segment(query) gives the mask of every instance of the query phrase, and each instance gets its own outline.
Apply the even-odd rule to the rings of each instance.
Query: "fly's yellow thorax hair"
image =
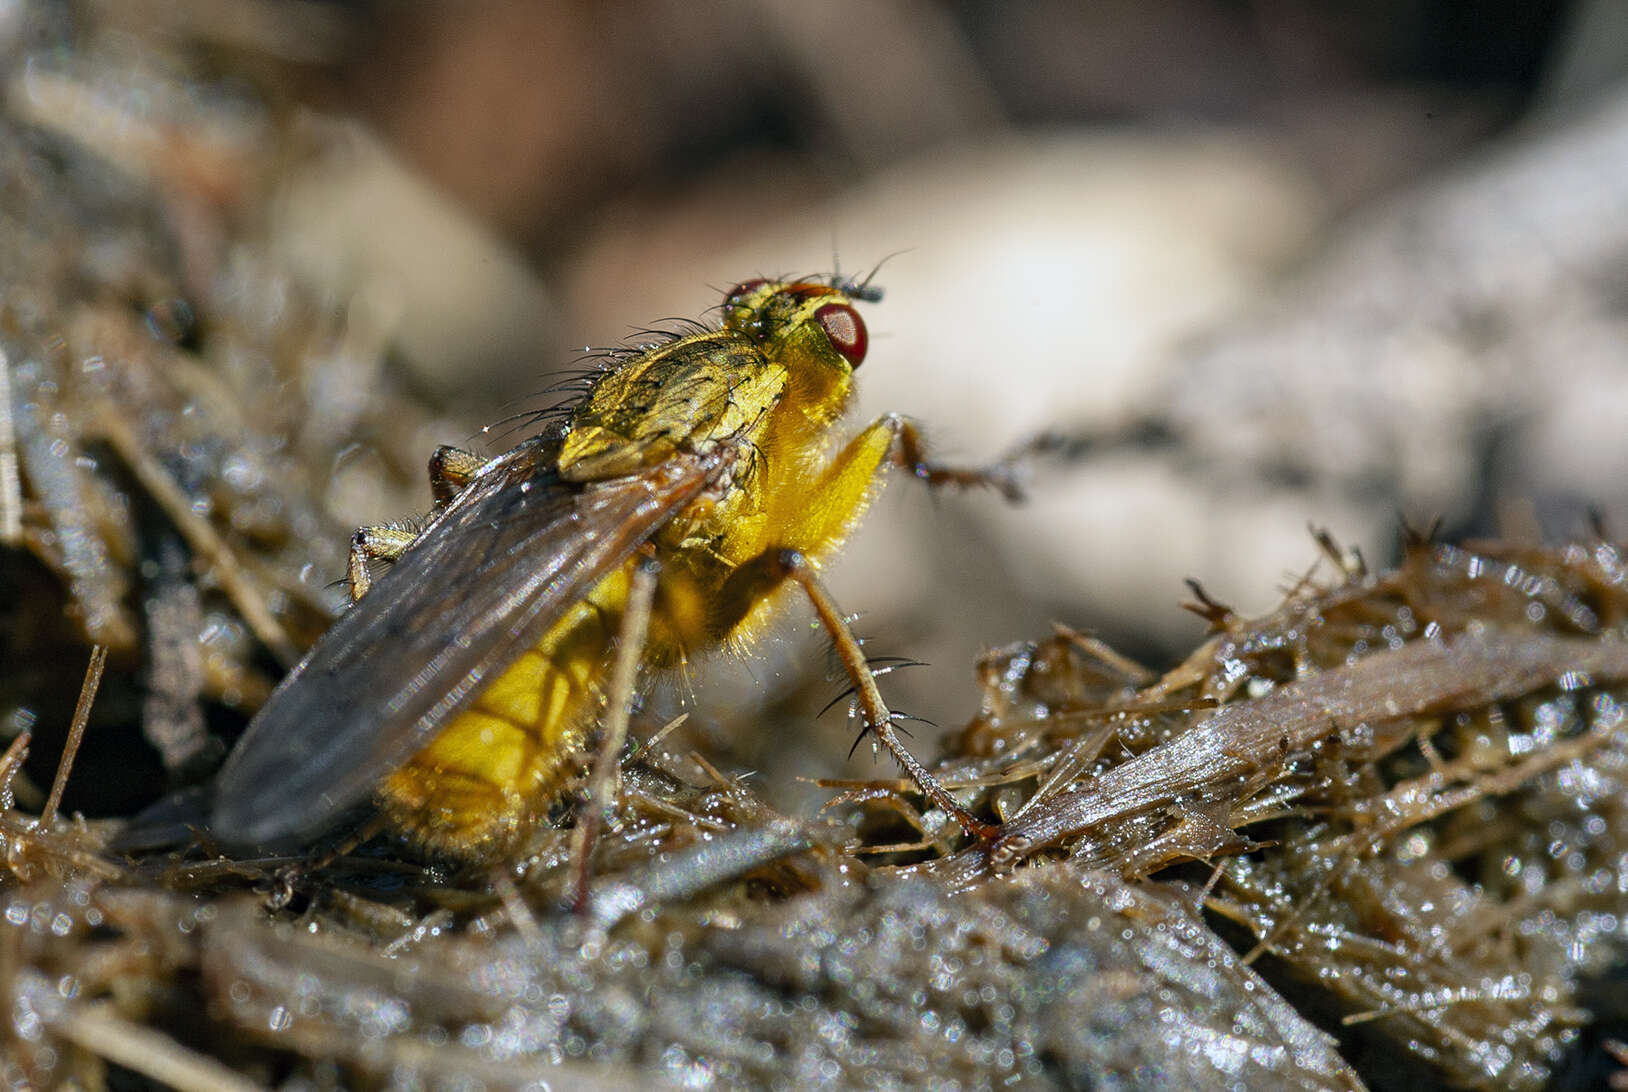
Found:
[[[574,413],[559,458],[559,472],[566,481],[585,482],[628,474],[661,463],[681,451],[701,452],[749,437],[786,385],[785,372],[739,334],[724,330],[685,337],[652,350],[604,374]]]
[[[710,436],[735,451],[728,487],[695,501],[656,537],[663,564],[651,626],[652,651],[660,662],[671,663],[720,645],[743,649],[775,611],[780,582],[774,554],[790,547],[816,560],[833,550],[861,515],[877,479],[874,462],[851,481],[832,475],[831,461],[841,419],[854,395],[853,366],[838,353],[816,317],[823,310],[850,307],[847,297],[827,286],[807,284],[794,291],[773,282],[732,294],[725,310],[725,332],[735,334],[762,359],[762,381],[749,368],[735,374],[733,399],[745,409],[742,431],[729,437]]]

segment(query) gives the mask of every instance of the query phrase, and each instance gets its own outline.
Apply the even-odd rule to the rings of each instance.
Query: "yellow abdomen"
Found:
[[[543,638],[493,681],[420,752],[384,780],[379,790],[381,809],[394,826],[432,850],[465,859],[484,859],[515,847],[515,843],[536,828],[573,773],[604,699],[599,684],[627,594],[629,571],[626,566],[602,580],[588,597],[572,606]]]

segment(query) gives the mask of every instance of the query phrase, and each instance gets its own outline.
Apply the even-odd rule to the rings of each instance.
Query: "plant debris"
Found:
[[[1038,854],[1067,867],[1146,877],[1183,860],[1214,862],[1204,901],[1220,927],[1241,926],[1251,959],[1273,967],[1273,981],[1323,1014],[1367,1054],[1404,1053],[1456,1087],[1543,1087],[1554,1079],[1590,1017],[1581,996],[1621,961],[1628,751],[1622,703],[1627,666],[1625,567],[1617,547],[1603,541],[1546,549],[1501,543],[1460,546],[1413,541],[1398,569],[1374,577],[1357,570],[1326,584],[1309,579],[1262,620],[1216,615],[1224,631],[1163,678],[1141,687],[1070,633],[1007,651],[988,662],[985,711],[959,741],[970,754],[941,768],[947,781],[971,785],[999,779],[1011,813],[1000,840],[914,869],[960,889]],[[1046,787],[1020,801],[1009,779],[1016,769]],[[1208,700],[1222,703],[1213,713],[1146,710]]]

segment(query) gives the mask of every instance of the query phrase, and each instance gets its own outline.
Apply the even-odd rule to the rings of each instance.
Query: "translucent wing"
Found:
[[[550,449],[537,442],[516,448],[489,467],[432,520],[412,546],[330,630],[272,694],[221,771],[210,825],[214,834],[228,843],[269,846],[314,836],[369,795],[380,777],[403,764],[491,680],[541,637],[548,627],[715,478],[720,457],[681,455],[642,472],[580,486],[559,481]]]

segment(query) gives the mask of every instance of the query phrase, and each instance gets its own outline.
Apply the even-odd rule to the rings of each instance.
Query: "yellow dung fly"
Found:
[[[862,654],[816,572],[855,524],[892,463],[932,483],[1012,485],[1001,477],[928,464],[915,428],[901,416],[885,415],[844,440],[838,433],[869,338],[855,303],[880,298],[874,289],[834,280],[750,280],[727,293],[721,326],[616,355],[560,424],[490,460],[445,447],[430,461],[437,508],[421,531],[364,527],[353,540],[350,580],[354,603],[275,691],[247,730],[219,776],[210,828],[227,844],[282,847],[310,840],[371,802],[388,823],[431,853],[474,862],[511,854],[538,825],[577,767],[607,700],[609,666],[642,571],[656,574],[643,610],[639,667],[653,671],[744,640],[772,614],[786,589],[801,586],[836,643],[867,727],[929,796],[973,833],[988,833],[904,749]],[[369,559],[393,562],[373,581]]]

